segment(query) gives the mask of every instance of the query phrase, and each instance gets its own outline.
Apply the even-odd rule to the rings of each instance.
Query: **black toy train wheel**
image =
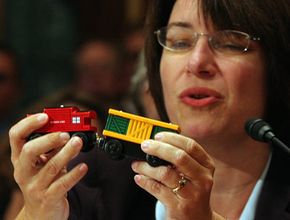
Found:
[[[146,155],[146,160],[149,165],[153,167],[157,167],[162,165],[166,165],[165,166],[170,164],[170,163],[155,156],[154,156],[147,154]]]
[[[39,133],[34,133],[32,134],[28,137],[28,140],[32,140],[41,136],[43,135]]]
[[[123,146],[121,142],[117,140],[113,139],[107,141],[104,146],[104,151],[109,154],[110,158],[115,160],[119,160],[124,158],[123,151]]]
[[[77,136],[81,138],[83,143],[83,146],[81,151],[83,152],[87,152],[87,151],[91,150],[91,146],[89,138],[85,133],[81,132],[75,132],[77,133],[73,133],[72,136],[72,137]]]

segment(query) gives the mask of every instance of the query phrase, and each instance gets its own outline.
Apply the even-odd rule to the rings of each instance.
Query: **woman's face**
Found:
[[[229,139],[245,138],[244,125],[245,121],[252,117],[262,117],[264,113],[266,91],[265,90],[265,66],[262,52],[257,42],[251,41],[249,51],[230,55],[226,55],[213,51],[209,45],[207,36],[200,36],[196,44],[190,51],[179,53],[163,50],[161,61],[160,71],[166,109],[170,119],[174,123],[180,125],[182,133],[187,136],[194,138],[201,143],[209,143],[213,141]],[[194,31],[200,33],[211,34],[219,30],[214,30],[213,25],[206,25],[201,12],[198,8],[197,0],[177,0],[171,14],[168,24],[176,23],[180,25],[188,27]]]

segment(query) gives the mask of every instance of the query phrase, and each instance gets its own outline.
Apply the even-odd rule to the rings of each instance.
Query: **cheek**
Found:
[[[185,56],[168,54],[165,51],[162,55],[160,65],[160,71],[161,81],[163,88],[164,92],[173,92],[174,88],[174,87],[180,79],[184,71],[186,60]]]
[[[160,66],[160,70],[161,82],[162,85],[165,102],[166,108],[170,102],[171,103],[171,99],[169,103],[168,99],[175,93],[176,87],[176,83],[179,79],[180,78],[178,72],[179,74],[180,70],[177,63],[178,63],[176,59],[173,60],[169,57],[165,55],[162,55]],[[172,65],[172,63],[176,64],[177,65]]]
[[[179,98],[180,91],[182,91],[186,85],[184,79],[184,69],[186,65],[186,57],[182,55],[171,55],[173,54],[167,55],[165,52],[162,56],[160,66],[160,72],[163,94],[165,107],[169,118],[172,123],[180,124],[183,119],[182,115],[188,115],[183,112],[185,107],[180,103]]]
[[[168,64],[164,58],[161,59],[160,68],[160,74],[162,87],[164,96],[166,96],[167,92],[169,92],[167,88],[169,83],[171,74],[169,70],[170,69],[168,65]]]
[[[172,66],[170,60],[167,56],[162,55],[160,66],[160,73],[162,88],[164,98],[164,102],[167,113],[171,121],[175,121],[175,118],[172,118],[172,114],[170,110],[174,108],[174,106],[176,106],[174,99],[173,99],[175,91],[175,83],[177,75],[177,71],[176,67]]]
[[[257,62],[251,62],[253,61],[245,62],[237,62],[231,65],[226,65],[227,73],[228,71],[227,77],[224,77],[227,82],[225,83],[228,87],[229,95],[231,103],[233,106],[233,108],[238,108],[245,109],[245,105],[250,112],[248,114],[258,115],[262,115],[264,110],[265,102],[266,91],[265,86],[265,71],[264,66],[260,60],[257,60]],[[234,71],[229,72],[230,69]]]

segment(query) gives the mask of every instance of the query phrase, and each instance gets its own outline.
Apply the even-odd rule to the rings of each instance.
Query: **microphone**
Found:
[[[289,154],[290,156],[290,149],[280,140],[275,135],[272,129],[269,124],[264,121],[264,120],[256,118],[257,119],[251,119],[247,121],[245,125],[245,129],[248,135],[253,138],[253,139],[261,142],[265,142],[272,143],[274,146],[279,147],[285,152]]]

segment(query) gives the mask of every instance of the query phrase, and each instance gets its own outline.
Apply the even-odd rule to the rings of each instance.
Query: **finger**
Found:
[[[43,152],[47,152],[47,149],[50,149],[54,147],[58,147],[63,146],[68,139],[69,139],[69,135],[66,133],[61,133],[51,133],[28,142],[23,146],[22,151],[18,159],[14,163],[14,177],[16,181],[20,185],[22,185],[38,172],[39,172],[39,168],[45,164],[45,158],[43,158]]]
[[[67,166],[68,162],[77,155],[80,151],[82,147],[82,141],[80,137],[75,136],[53,157],[51,158],[41,170],[37,176],[38,176],[38,183],[40,187],[41,188],[45,188],[49,186],[55,179],[63,169],[63,168]]]
[[[135,172],[154,180],[169,188],[171,191],[178,188],[178,195],[184,198],[188,198],[197,194],[210,191],[212,186],[212,177],[208,175],[207,179],[203,178],[199,180],[195,179],[192,181],[182,173],[180,173],[175,169],[168,167],[163,166],[157,167],[152,167],[145,162],[136,161],[132,163],[132,168]],[[180,188],[180,180],[184,181],[184,185]]]
[[[214,169],[214,164],[212,159],[202,146],[201,146],[196,142],[192,139],[175,133],[169,132],[161,132],[155,135],[155,140],[161,141],[177,147],[184,150],[186,152],[192,157],[198,161],[201,165],[206,167],[210,169]]]
[[[88,169],[87,165],[83,163],[81,163],[69,172],[64,175],[58,179],[50,185],[47,191],[46,196],[52,197],[56,200],[57,200],[64,197],[66,194],[74,185],[78,183],[83,176],[87,173]]]
[[[170,188],[167,187],[161,183],[147,176],[138,174],[134,176],[134,180],[136,184],[152,195],[164,204],[171,203],[169,202],[175,201],[177,202],[179,198],[175,196],[175,195]]]
[[[147,154],[156,156],[169,162],[175,166],[179,173],[182,173],[189,177],[192,180],[198,180],[200,179],[202,175],[208,175],[210,170],[210,174],[213,174],[213,170],[211,170],[203,166],[199,163],[193,158],[185,151],[184,150],[163,142],[152,140],[147,140],[143,142],[142,141],[141,146],[142,150]]]
[[[51,150],[45,153],[40,155],[39,158],[36,163],[37,163],[37,167],[40,168],[44,166],[51,158],[61,150],[61,148],[57,148],[52,150]],[[68,139],[69,141],[69,138]]]
[[[179,204],[184,205],[185,200],[188,204],[192,204],[190,206],[190,208],[193,203],[203,203],[201,202],[207,203],[209,200],[210,195],[209,191],[203,192],[205,191],[201,190],[195,185],[188,181],[175,193],[174,194],[173,189],[167,187],[161,183],[149,177],[143,175],[137,174],[139,175],[135,175],[134,180],[136,183],[138,185],[156,198],[164,204],[166,204],[177,210]]]
[[[58,149],[54,149],[49,151],[45,153],[40,155],[40,158],[43,163],[45,163],[56,154],[60,151],[60,148],[56,148]]]
[[[134,172],[138,173],[142,173],[143,175],[148,176],[156,180],[166,186],[170,188],[175,188],[176,186],[177,179],[179,179],[179,175],[175,169],[170,166],[164,166],[154,167],[150,166],[147,162],[134,161],[131,166]]]
[[[62,132],[58,132],[54,133],[50,133],[48,134],[32,140],[24,144],[22,151],[19,157],[19,163],[21,163],[23,170],[25,170],[30,171],[35,169],[35,165],[39,159],[41,155],[42,155],[51,150],[54,149],[61,147],[68,141],[70,137],[68,133]]]
[[[48,117],[47,114],[41,113],[33,115],[32,115],[23,119],[16,124],[9,130],[9,134],[11,149],[11,154],[12,162],[16,160],[18,157],[22,149],[22,147],[26,141],[27,137],[35,130],[43,126],[48,121]]]

